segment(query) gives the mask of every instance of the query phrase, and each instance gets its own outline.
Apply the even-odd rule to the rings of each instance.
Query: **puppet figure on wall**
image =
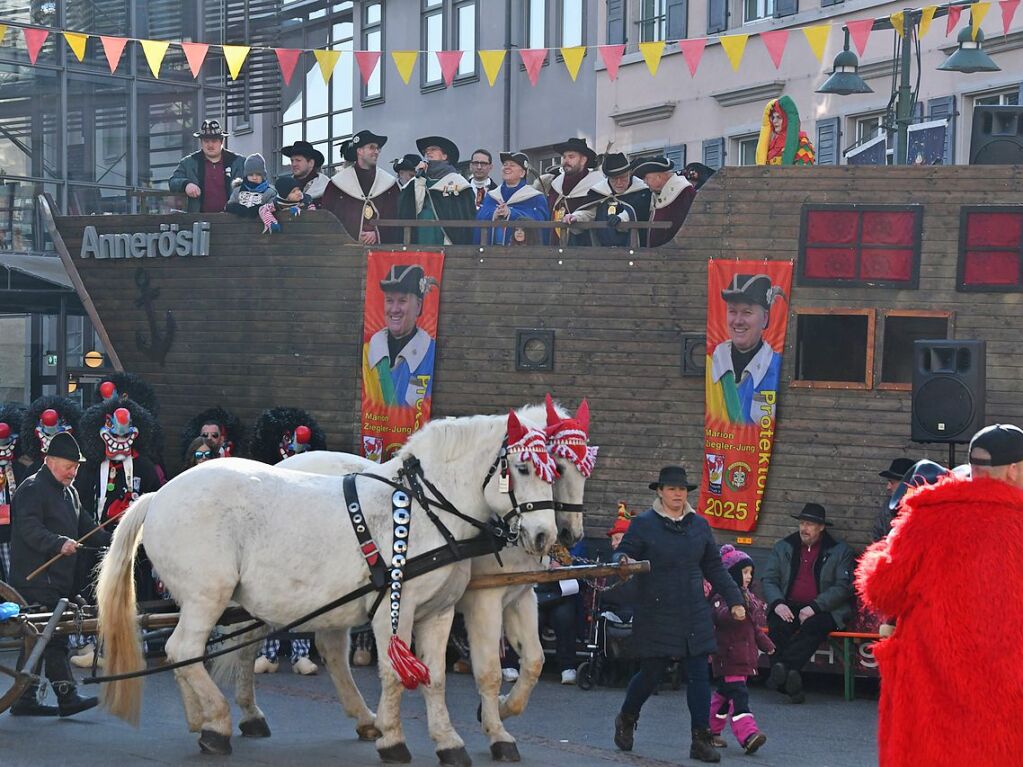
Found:
[[[756,165],[813,165],[815,161],[814,147],[804,131],[800,131],[800,118],[794,102],[788,95],[769,101],[765,108],[762,125],[756,150]]]
[[[25,463],[16,460],[24,453],[24,448],[19,439],[19,432],[23,418],[25,407],[15,403],[9,403],[0,407],[0,580],[10,582],[10,555],[11,523],[10,510],[13,496],[18,484],[27,476]]]

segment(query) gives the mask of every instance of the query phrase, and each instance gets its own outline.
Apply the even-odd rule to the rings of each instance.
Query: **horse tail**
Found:
[[[144,669],[145,662],[139,633],[134,576],[134,562],[136,551],[140,543],[143,527],[153,495],[147,494],[138,499],[125,511],[113,536],[111,547],[101,566],[97,585],[98,629],[100,645],[103,649],[106,674],[113,675],[136,672]],[[137,678],[106,683],[102,695],[104,706],[113,714],[137,726],[140,714],[143,679]]]

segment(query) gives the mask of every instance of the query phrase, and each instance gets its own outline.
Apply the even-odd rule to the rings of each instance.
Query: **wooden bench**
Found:
[[[882,637],[877,633],[848,631],[835,631],[828,635],[829,641],[836,640],[842,640],[842,659],[844,682],[844,693],[846,701],[852,701],[855,697],[855,666],[852,655],[852,647],[864,641],[879,641]]]

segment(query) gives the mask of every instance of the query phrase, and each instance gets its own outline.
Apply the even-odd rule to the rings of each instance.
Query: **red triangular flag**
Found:
[[[760,37],[776,69],[779,69],[788,38],[788,30],[784,29],[761,32]]]
[[[1001,11],[1003,26],[1003,35],[1007,34],[1012,21],[1020,3],[1020,0],[1003,0],[999,3]]]
[[[354,54],[356,60],[362,77],[363,83],[368,85],[370,79],[374,71],[381,56],[381,51],[356,51]]]
[[[30,61],[33,65],[35,64],[39,53],[49,34],[49,31],[45,29],[26,27],[23,32]]]
[[[707,41],[707,38],[697,38],[695,39],[685,39],[679,41],[679,46],[690,71],[691,76],[695,77],[696,72],[703,55]]]
[[[463,50],[451,50],[447,51],[435,51],[438,61],[441,68],[442,76],[446,86],[450,87],[452,83],[463,55]]]
[[[625,51],[625,45],[603,45],[598,47],[599,52],[607,71],[610,80],[615,81],[618,75],[619,67]]]
[[[864,19],[846,22],[846,26],[860,57],[863,57],[874,23],[874,18]]]
[[[104,36],[99,36],[112,74],[117,68],[124,49],[128,40],[124,38]]]
[[[275,52],[277,56],[281,70],[283,79],[286,85],[290,85],[291,80],[299,58],[303,50],[295,49],[290,49],[274,48]]]
[[[948,12],[946,30],[946,38],[959,22],[961,14],[966,6],[960,5],[948,5]]]
[[[547,56],[547,49],[519,49],[521,59],[524,65],[532,87],[537,84],[539,73]]]
[[[182,42],[180,44],[183,50],[191,71],[193,78],[197,78],[202,65],[209,49],[209,45],[204,43],[188,43]]]

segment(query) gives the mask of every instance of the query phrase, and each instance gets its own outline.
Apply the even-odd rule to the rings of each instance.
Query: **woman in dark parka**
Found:
[[[745,618],[744,603],[735,582],[723,567],[718,546],[705,519],[697,514],[688,502],[688,493],[697,487],[688,483],[685,470],[677,465],[662,468],[658,479],[649,486],[658,493],[653,507],[634,518],[615,555],[617,559],[650,560],[651,572],[637,576],[639,597],[636,604],[630,652],[640,660],[640,670],[629,683],[625,700],[615,722],[615,743],[621,750],[630,751],[641,707],[654,690],[673,657],[681,659],[687,671],[687,698],[692,728],[691,758],[707,762],[719,762],[720,756],[711,743],[709,724],[710,685],[707,656],[717,649],[711,608],[704,592],[704,578],[726,600],[736,621]]]

